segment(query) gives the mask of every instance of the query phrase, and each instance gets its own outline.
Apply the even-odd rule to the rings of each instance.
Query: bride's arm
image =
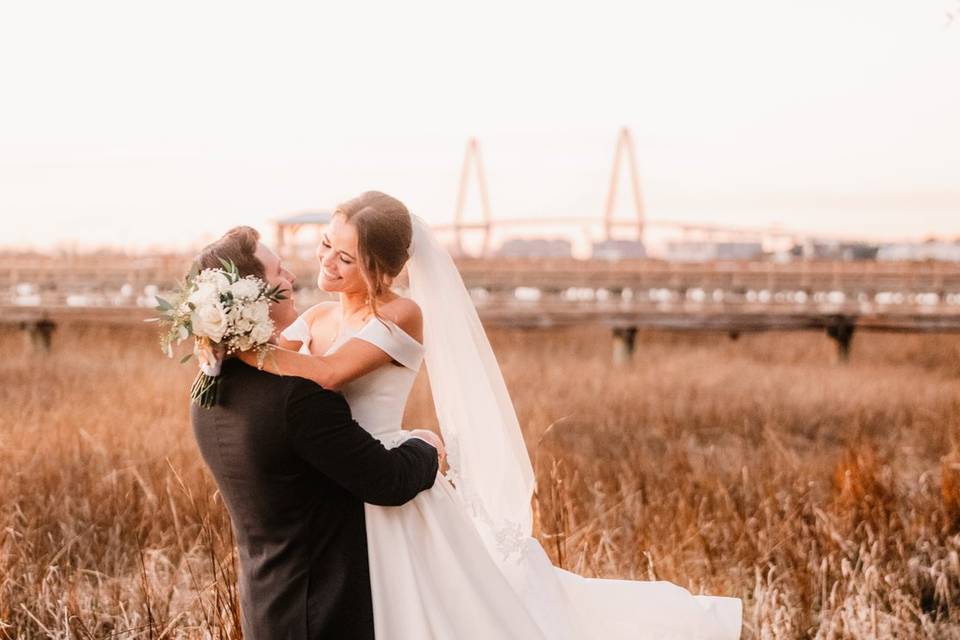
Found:
[[[294,351],[295,352],[299,350],[302,344],[302,341],[297,341],[286,339],[282,335],[278,335],[274,338],[273,342],[276,346],[286,350]]]
[[[328,389],[337,390],[344,384],[391,362],[391,357],[377,346],[363,340],[350,339],[334,352],[325,356],[305,354],[279,347],[270,350],[265,356],[262,369],[276,375],[300,377],[311,380]],[[249,351],[240,353],[236,356],[250,366],[258,366],[258,354]]]
[[[256,366],[276,375],[287,375],[312,379],[313,368],[309,368],[309,362],[291,355],[299,352],[304,341],[286,337],[283,331],[274,335],[268,346],[269,352],[262,357],[267,358],[262,367],[260,357],[251,353],[239,352],[229,357],[236,357],[251,366]],[[317,315],[332,306],[328,303],[321,302],[308,309],[284,330],[285,331],[303,324],[303,330],[298,329],[291,335],[299,335],[304,330],[308,332],[313,321]]]
[[[343,385],[393,361],[392,357],[379,347],[365,340],[351,338],[331,354],[323,356],[299,353],[288,349],[272,349],[266,354],[263,369],[274,374],[300,377],[311,380],[328,389],[337,390]],[[422,341],[422,315],[418,306],[410,300],[400,299],[393,302],[389,307],[393,321],[406,333]],[[240,359],[252,366],[257,366],[258,354],[247,352],[239,354]]]

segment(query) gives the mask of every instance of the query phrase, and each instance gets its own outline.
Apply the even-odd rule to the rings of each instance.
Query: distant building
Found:
[[[633,259],[641,259],[647,257],[646,249],[643,243],[638,240],[632,240],[612,239],[602,241],[594,242],[592,246],[592,257],[595,259],[612,260]]]
[[[960,262],[960,242],[949,243],[945,242],[925,242],[923,243],[893,243],[880,246],[877,255],[877,260],[890,261],[922,261],[931,260],[955,262]]]
[[[306,258],[311,256],[316,247],[318,238],[314,237],[305,243],[303,238],[297,239],[297,234],[304,229],[312,229],[315,236],[323,226],[329,223],[332,218],[332,211],[326,210],[307,210],[275,221],[276,237],[276,247],[279,254],[288,257],[296,256]]]
[[[879,249],[878,245],[861,242],[848,242],[812,239],[794,246],[791,253],[794,257],[810,259],[838,260],[849,261],[875,260]]]
[[[505,241],[496,252],[497,257],[510,258],[572,258],[572,245],[570,241],[562,239],[526,238],[513,238]]]
[[[761,242],[744,241],[740,242],[685,241],[672,241],[667,244],[666,255],[668,260],[676,261],[697,262],[720,260],[746,260],[757,259],[763,255],[763,247]]]

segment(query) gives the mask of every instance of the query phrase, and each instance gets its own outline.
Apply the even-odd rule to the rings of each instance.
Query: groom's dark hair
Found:
[[[252,275],[265,279],[265,269],[263,264],[255,255],[260,235],[256,229],[248,226],[237,226],[226,232],[221,238],[205,247],[198,255],[195,260],[200,270],[211,268],[216,269],[222,268],[221,260],[232,261],[236,266],[241,277]]]

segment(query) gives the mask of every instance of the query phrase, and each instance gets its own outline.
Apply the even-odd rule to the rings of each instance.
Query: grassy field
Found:
[[[537,471],[536,532],[557,564],[587,575],[670,580],[697,592],[734,595],[745,599],[744,638],[960,638],[960,337],[857,335],[850,365],[836,365],[833,344],[820,334],[767,334],[730,340],[724,336],[640,334],[634,360],[620,369],[610,366],[610,336],[600,329],[549,332],[497,332],[492,335]],[[193,368],[160,357],[154,336],[146,330],[107,331],[77,328],[59,331],[50,355],[36,356],[18,331],[0,334],[0,638],[231,638],[239,635],[229,521],[192,442],[185,396]],[[427,383],[419,380],[407,410],[408,426],[435,425]]]

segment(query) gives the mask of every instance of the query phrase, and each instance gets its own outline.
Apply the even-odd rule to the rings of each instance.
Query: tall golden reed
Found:
[[[960,638],[960,457],[960,338],[858,335],[850,366],[836,366],[828,339],[810,334],[744,336],[734,343],[721,336],[641,334],[633,362],[619,370],[609,366],[610,337],[601,329],[548,332],[494,332],[493,339],[537,469],[536,532],[556,563],[586,575],[670,580],[697,592],[731,594],[745,599],[745,638]],[[15,330],[0,335],[0,610],[0,638],[239,638],[234,556],[226,512],[191,440],[186,400],[192,369],[163,359],[149,330],[109,331],[79,327],[59,332],[52,354],[38,357]],[[427,386],[419,380],[405,418],[408,425],[435,425]]]

